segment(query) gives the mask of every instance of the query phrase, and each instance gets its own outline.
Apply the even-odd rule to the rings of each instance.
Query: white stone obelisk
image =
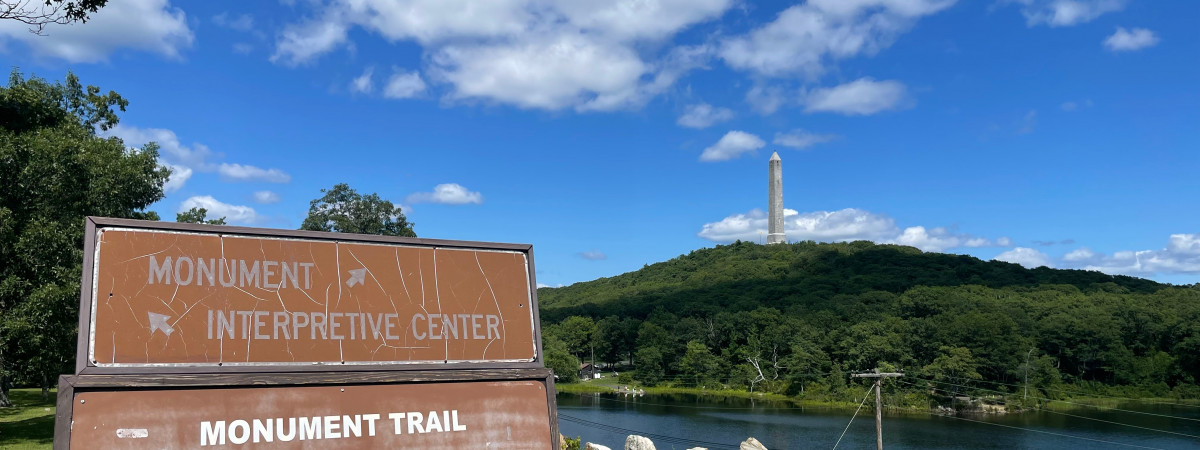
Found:
[[[769,224],[767,244],[785,243],[786,239],[784,225],[785,221],[783,206],[781,160],[777,152],[774,151],[769,161]]]

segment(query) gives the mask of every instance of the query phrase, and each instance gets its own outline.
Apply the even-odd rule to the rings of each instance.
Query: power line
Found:
[[[1039,397],[1034,398],[1040,400],[1045,400],[1049,402],[1058,402],[1081,406],[1085,406],[1102,410],[1108,410],[1117,411],[1134,414],[1144,415],[1189,421],[1200,422],[1200,419],[1176,416],[1172,415],[1154,413],[1122,409],[1113,407],[1106,407],[1074,402],[1063,400],[1057,400]],[[918,379],[919,380],[934,383],[943,384],[972,389],[998,393],[1003,394],[1010,394],[1005,392],[1001,391],[946,382],[932,380]]]
[[[864,393],[862,401],[858,407],[840,436],[839,437],[832,450],[836,450],[842,439],[848,430],[854,419],[861,408],[865,403],[867,399],[871,389],[875,388],[873,386]]]
[[[1039,411],[1083,419],[1135,428],[1183,436],[1198,439],[1200,439],[1200,436],[1153,428],[1146,427],[1124,423],[1089,417],[1043,409],[1039,409]]]
[[[1159,401],[1143,399],[1116,396],[1087,392],[1080,390],[1070,390],[1047,388],[1038,388],[1039,390],[1062,392],[1070,394],[1082,394],[1108,398],[1129,400],[1141,402],[1185,407],[1196,408],[1200,408],[1200,404],[1195,405],[1182,403]],[[972,381],[981,381],[992,384],[1009,386],[1014,387],[1023,387],[1024,385],[984,380],[971,380],[966,378],[949,376],[949,378]]]
[[[934,415],[940,417],[943,417],[977,423],[1025,431],[1045,434],[1074,439],[1084,440],[1122,446],[1155,450],[1165,450],[1160,448],[1138,445],[1085,437],[1033,429],[1014,426],[984,421],[970,419],[961,417],[946,415]],[[928,414],[933,415],[933,413]]]
[[[899,378],[904,376],[903,372],[895,373],[880,372],[877,368],[869,373],[852,373],[851,378],[874,378],[875,401],[875,421],[877,450],[883,450],[882,429],[882,398],[881,393],[882,381],[887,378]]]
[[[673,436],[661,435],[599,423],[586,420],[559,412],[558,418],[587,427],[620,434],[644,436],[653,440],[682,445],[697,446],[701,446],[711,448],[737,448],[736,446],[725,444],[694,440]]]
[[[1046,409],[1039,409],[1039,411],[1071,417],[1117,425],[1145,430],[1182,436],[1191,438],[1200,439],[1200,436],[1148,427],[1101,419],[1078,415],[1054,411]],[[903,382],[903,383],[912,385],[916,387],[922,387],[912,383]]]

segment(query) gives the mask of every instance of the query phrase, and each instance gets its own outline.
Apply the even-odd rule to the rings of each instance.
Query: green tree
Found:
[[[75,354],[85,215],[157,220],[157,215],[144,209],[163,197],[163,186],[171,172],[158,163],[157,145],[152,143],[131,152],[120,139],[99,137],[96,131],[109,129],[119,121],[115,109],[123,111],[128,102],[114,91],[101,95],[99,87],[83,87],[73,74],[68,74],[64,83],[51,83],[36,77],[26,79],[14,69],[7,87],[0,89],[0,262],[0,368],[0,386],[8,387],[10,377],[19,383],[41,385],[44,395],[60,373],[72,371]],[[0,404],[8,404],[6,392],[0,388]]]
[[[924,376],[948,383],[947,386],[953,386],[952,392],[955,396],[960,388],[956,385],[968,385],[971,381],[983,379],[977,370],[978,366],[973,358],[970,350],[964,347],[940,346],[939,351],[939,356],[931,363],[923,367],[921,371]]]
[[[680,368],[685,376],[689,378],[694,377],[697,386],[704,387],[717,384],[719,377],[720,362],[716,356],[711,353],[707,346],[698,341],[694,340],[686,343],[686,351],[680,362]]]
[[[597,335],[597,324],[589,317],[575,316],[571,316],[558,325],[557,329],[557,333],[560,339],[564,342],[571,353],[583,360],[587,359],[593,342]]]
[[[790,354],[784,359],[784,364],[787,368],[786,379],[792,386],[796,393],[803,394],[807,384],[820,381],[822,377],[827,375],[831,366],[831,362],[827,354],[812,340],[799,336],[793,339],[790,350]]]
[[[395,207],[391,202],[383,199],[375,193],[368,195],[359,194],[345,183],[340,183],[329,189],[322,189],[323,196],[311,201],[308,215],[301,225],[301,230],[354,233],[391,236],[416,237],[412,223],[408,221],[399,207]]]
[[[207,209],[199,207],[193,207],[186,212],[177,213],[175,222],[182,223],[208,224],[211,225],[226,225],[226,217],[221,217],[217,219],[206,219]]]
[[[580,361],[568,351],[566,345],[560,340],[553,336],[543,335],[543,347],[545,354],[545,361],[546,367],[551,369],[561,382],[574,382],[579,380],[578,373],[580,369]]]
[[[665,377],[664,356],[661,350],[655,346],[645,346],[638,349],[635,356],[637,361],[636,368],[635,379],[648,386],[653,386],[660,382]]]
[[[596,321],[596,335],[593,341],[595,346],[596,357],[601,361],[610,364],[614,364],[621,359],[621,353],[619,332],[620,328],[620,318],[614,315]]]

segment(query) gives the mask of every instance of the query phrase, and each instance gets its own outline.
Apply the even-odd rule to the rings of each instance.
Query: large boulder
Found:
[[[610,450],[610,448],[606,446],[598,444],[596,444],[588,442],[585,447],[584,450]]]
[[[629,435],[626,440],[624,450],[657,450],[651,440],[645,437],[634,435]]]
[[[739,450],[768,450],[766,447],[753,437],[749,437],[746,441],[742,442],[739,447]]]

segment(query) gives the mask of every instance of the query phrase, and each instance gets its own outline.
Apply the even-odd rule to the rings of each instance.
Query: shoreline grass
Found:
[[[1200,406],[1200,399],[1152,398],[1122,398],[1081,396],[1061,399],[1043,399],[1035,405],[1021,405],[1019,401],[1010,404],[1011,409],[1000,414],[1015,414],[1032,413],[1042,410],[1058,412],[1117,409],[1121,409],[1125,406],[1148,405],[1158,405],[1169,406],[1173,405]],[[735,389],[709,389],[669,386],[637,387],[647,396],[688,395],[712,398],[735,398],[772,401],[798,407],[852,410],[858,408],[858,401],[822,400],[791,397],[782,394],[764,393],[752,393],[748,391]],[[580,382],[556,384],[556,391],[560,393],[583,394],[608,393],[620,393],[615,386],[594,382]],[[909,404],[885,406],[885,410],[891,413],[906,413],[913,412],[928,413],[932,408],[927,405]],[[984,414],[996,414],[992,412]]]

